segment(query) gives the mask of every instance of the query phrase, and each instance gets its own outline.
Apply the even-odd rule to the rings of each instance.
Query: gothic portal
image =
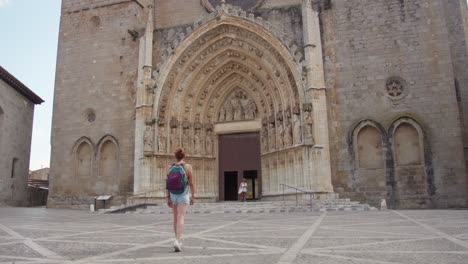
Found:
[[[286,184],[309,191],[332,192],[329,158],[326,137],[316,137],[319,127],[326,127],[326,112],[323,120],[314,115],[314,104],[318,110],[326,104],[324,94],[319,91],[312,97],[313,91],[305,92],[303,80],[304,57],[284,43],[281,37],[287,39],[286,35],[277,36],[272,26],[236,7],[224,4],[202,21],[196,23],[186,36],[182,34],[169,52],[162,55],[162,60],[157,67],[143,66],[142,75],[145,83],[139,91],[140,107],[137,107],[136,142],[136,155],[135,192],[140,193],[162,189],[168,164],[173,158],[173,149],[182,145],[188,154],[187,162],[194,165],[198,197],[214,201],[225,198],[223,172],[220,168],[220,137],[227,134],[244,133],[258,133],[261,147],[258,159],[260,163],[262,187],[256,196],[266,198],[280,194],[280,184]],[[142,62],[148,62],[151,58],[142,57]],[[148,85],[154,88],[154,92],[147,89]],[[315,122],[323,123],[319,126],[314,126]],[[318,148],[317,140],[323,143]],[[145,43],[150,46],[150,38]],[[152,34],[147,30],[147,37]]]

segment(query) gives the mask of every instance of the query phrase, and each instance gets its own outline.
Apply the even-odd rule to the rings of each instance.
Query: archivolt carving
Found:
[[[200,0],[201,5],[210,13],[211,13],[216,11],[215,6],[216,6],[223,3],[223,1],[219,1],[207,0]],[[261,7],[265,0],[251,0],[249,1],[242,1],[244,9],[252,10],[253,11]],[[228,2],[226,1],[224,1],[224,2]]]
[[[253,23],[265,30],[276,36],[288,50],[294,60],[299,63],[304,63],[303,54],[297,51],[297,47],[290,37],[281,29],[276,28],[269,21],[264,21],[261,17],[257,17],[238,8],[230,5],[226,5],[222,7],[220,6],[215,10],[210,10],[211,14],[194,23],[192,26],[186,28],[185,32],[177,34],[176,38],[172,42],[172,43],[162,56],[162,64],[157,68],[163,68],[166,61],[183,42],[189,36],[198,29],[207,25],[217,18],[226,16],[244,20],[244,22],[248,22]],[[299,64],[300,68],[303,66]],[[200,0],[205,1],[207,0]]]
[[[246,56],[244,51],[238,51],[230,47],[226,50],[222,50],[218,53],[212,54],[210,58],[203,56],[201,60],[205,61],[205,64],[197,64],[199,69],[191,74],[185,74],[178,83],[181,83],[177,91],[184,92],[181,88],[187,87],[188,91],[185,91],[186,96],[183,98],[192,98],[198,92],[193,90],[199,87],[205,87],[203,91],[206,94],[211,87],[216,85],[217,81],[227,74],[230,74],[233,70],[237,70],[248,75],[248,79],[254,79],[251,81],[260,83],[264,89],[270,87],[275,90],[274,93],[281,94],[282,101],[290,101],[281,103],[285,104],[289,104],[294,101],[298,101],[298,97],[297,89],[290,89],[291,92],[288,93],[288,89],[283,88],[285,81],[291,76],[284,69],[281,71],[270,66],[280,63],[268,59],[268,56],[261,60],[256,60],[251,56]],[[268,72],[275,71],[276,78],[272,79]],[[210,81],[206,79],[213,75],[207,75],[211,72],[216,72]],[[198,99],[205,100],[206,96],[204,96]],[[281,90],[276,88],[281,86]],[[220,70],[212,71],[217,68]],[[199,104],[203,103],[198,100]],[[259,62],[264,63],[259,65]]]
[[[302,125],[300,115],[287,106],[301,105],[304,101],[303,86],[301,77],[302,67],[284,46],[284,39],[278,39],[268,32],[271,27],[261,27],[251,21],[252,17],[247,18],[241,11],[237,13],[241,18],[229,15],[220,11],[219,20],[206,20],[204,26],[191,29],[189,34],[179,34],[179,39],[168,52],[164,62],[157,71],[157,82],[153,116],[159,120],[171,120],[169,125],[170,131],[166,131],[164,125],[158,127],[158,152],[163,153],[182,145],[190,155],[213,155],[213,122],[219,122],[261,119],[265,120],[261,133],[262,147],[263,152],[276,150],[302,142]],[[169,145],[165,147],[166,138],[169,138]],[[187,36],[187,41],[181,41]],[[178,120],[185,120],[181,124]]]

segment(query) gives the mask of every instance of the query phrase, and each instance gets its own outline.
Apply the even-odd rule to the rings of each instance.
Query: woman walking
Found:
[[[247,183],[245,178],[243,178],[239,186],[239,190],[238,192],[240,195],[240,200],[241,202],[245,202],[246,201],[247,193]]]
[[[186,211],[188,204],[193,205],[194,203],[195,192],[193,184],[192,166],[184,162],[185,154],[184,150],[181,148],[177,148],[175,152],[175,157],[177,161],[171,165],[166,180],[166,196],[167,204],[173,211],[173,221],[175,237],[174,246],[175,253],[181,251],[182,244],[181,240],[184,228],[184,224]]]

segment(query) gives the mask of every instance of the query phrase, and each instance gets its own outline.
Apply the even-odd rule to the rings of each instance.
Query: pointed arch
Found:
[[[352,163],[354,166],[353,175],[350,181],[350,185],[359,192],[359,199],[370,201],[371,204],[378,205],[381,199],[388,199],[391,207],[392,203],[391,200],[392,190],[390,175],[387,168],[388,162],[386,158],[388,154],[386,150],[388,145],[386,131],[380,123],[370,119],[366,119],[358,122],[351,131],[348,139],[350,147],[350,153],[353,158]]]
[[[235,69],[244,74],[246,79],[255,84],[259,84],[266,94],[277,98],[273,106],[278,109],[282,109],[288,106],[302,106],[304,95],[302,80],[300,74],[302,67],[286,46],[275,36],[265,28],[247,19],[235,16],[221,15],[214,19],[214,18],[192,32],[177,46],[173,52],[160,66],[156,84],[157,89],[154,100],[154,111],[153,115],[159,119],[167,119],[185,117],[184,111],[188,113],[198,113],[200,119],[206,118],[198,111],[192,111],[191,107],[199,103],[202,109],[212,97],[205,96],[209,93],[213,94],[219,87],[218,81],[224,80],[223,74],[231,74]],[[226,65],[231,68],[226,71]],[[203,98],[201,103],[197,98]],[[268,98],[262,98],[265,102]]]
[[[120,154],[118,142],[114,137],[110,135],[106,135],[99,141],[98,146],[98,152],[97,156],[98,166],[98,173],[97,182],[94,187],[94,190],[98,193],[105,193],[110,194],[115,193],[119,191],[120,169]]]
[[[382,125],[375,121],[367,119],[357,123],[354,127],[351,134],[350,143],[353,147],[353,155],[357,168],[384,168],[384,157],[385,155],[384,150],[386,146],[386,132]],[[362,155],[366,153],[365,157]],[[366,164],[360,164],[364,162]]]
[[[400,116],[393,121],[388,130],[390,146],[394,163],[394,170],[396,186],[396,191],[399,207],[404,208],[429,208],[433,207],[432,197],[436,191],[432,166],[429,143],[426,131],[419,121],[412,117],[408,116]]]
[[[74,179],[74,183],[82,185],[85,192],[89,192],[89,186],[93,180],[94,172],[93,168],[94,166],[95,148],[93,142],[88,137],[82,137],[76,141],[72,149],[72,151],[74,158],[74,172],[75,176]]]
[[[426,141],[424,131],[419,122],[408,116],[403,116],[395,120],[389,128],[389,135],[392,140],[393,154],[396,166],[415,165],[422,165],[425,163],[424,150],[424,146],[426,145]]]

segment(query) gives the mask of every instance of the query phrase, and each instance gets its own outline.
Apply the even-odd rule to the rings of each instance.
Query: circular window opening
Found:
[[[89,109],[85,110],[84,116],[86,121],[88,122],[86,123],[93,124],[95,122],[96,118],[96,114],[94,110],[92,109]]]
[[[390,77],[386,80],[386,84],[385,86],[386,90],[386,94],[390,99],[395,100],[401,99],[407,95],[408,91],[407,87],[406,82],[403,78],[395,76],[391,77]]]

